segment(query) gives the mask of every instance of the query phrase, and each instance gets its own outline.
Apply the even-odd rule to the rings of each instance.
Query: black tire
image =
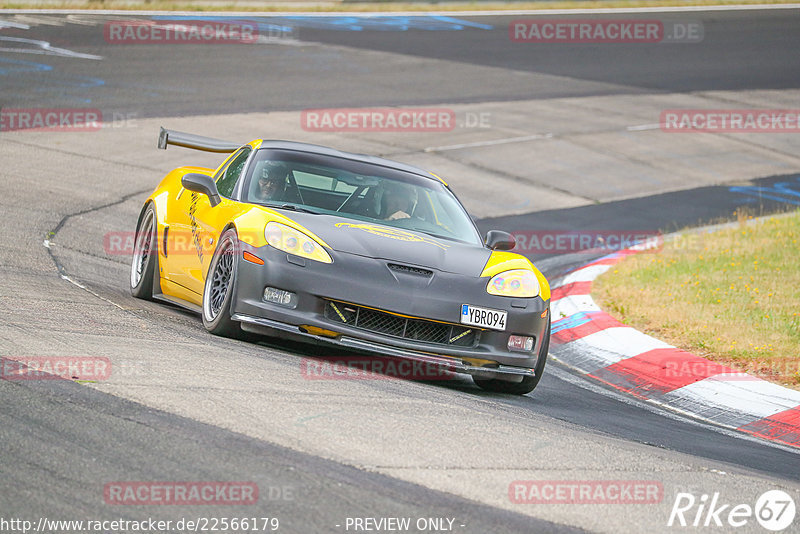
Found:
[[[204,287],[202,305],[202,314],[204,327],[212,334],[228,337],[239,338],[242,334],[240,323],[232,320],[232,303],[238,265],[239,240],[235,229],[230,229],[222,233],[210,264]]]
[[[133,254],[131,262],[130,281],[131,292],[134,297],[147,300],[152,300],[153,296],[154,279],[158,261],[157,224],[156,214],[154,205],[150,203],[145,210],[136,231]]]
[[[521,382],[510,382],[497,379],[484,379],[472,376],[474,383],[482,389],[490,392],[523,395],[529,393],[535,389],[539,382],[543,374],[549,350],[551,326],[550,318],[548,313],[548,323],[545,331],[544,340],[540,348],[538,361],[534,370],[536,376],[525,376]]]

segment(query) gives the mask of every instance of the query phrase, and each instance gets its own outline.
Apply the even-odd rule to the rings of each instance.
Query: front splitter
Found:
[[[536,375],[533,369],[501,365],[494,366],[490,368],[475,366],[456,357],[449,357],[436,355],[404,349],[342,335],[335,337],[330,337],[309,333],[300,327],[261,317],[257,317],[243,314],[233,314],[232,320],[278,330],[322,342],[341,346],[353,349],[440,366],[453,372],[460,373],[487,379],[497,379],[513,382],[520,382],[525,377],[532,377]]]

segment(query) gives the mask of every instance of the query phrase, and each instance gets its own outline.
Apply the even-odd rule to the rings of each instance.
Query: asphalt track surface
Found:
[[[508,44],[507,17],[465,19],[494,28],[452,31],[365,29],[329,30],[304,21],[293,37],[325,44],[311,57],[303,50],[215,46],[213,55],[178,47],[166,54],[156,47],[116,47],[106,43],[90,24],[37,25],[35,38],[84,53],[103,55],[108,61],[76,63],[69,58],[0,52],[2,107],[53,107],[85,104],[142,117],[194,116],[247,111],[299,110],[311,107],[457,103],[540,98],[713,90],[797,89],[800,85],[800,11],[757,12],[669,15],[665,19],[702,21],[705,33],[704,46],[651,47],[619,44],[612,47],[554,46],[534,50]],[[292,532],[329,532],[346,517],[384,516],[455,517],[466,526],[463,532],[569,532],[571,527],[504,510],[380,474],[311,455],[109,395],[74,383],[0,381],[3,410],[0,414],[0,512],[5,517],[103,517],[110,511],[100,498],[104,482],[116,480],[255,480],[265,496],[268,488],[290,488],[291,498],[262,499],[254,516],[277,515],[288,519],[284,530]],[[664,455],[683,454],[710,468],[748,474],[784,487],[800,481],[800,464],[797,453],[732,434],[636,403],[552,362],[535,393],[522,398],[482,395],[466,381],[441,384],[406,384],[412,397],[427,395],[467,403],[478,401],[488,417],[513,414],[531,418],[531,433],[546,418],[567,438],[576,430]],[[480,221],[481,228],[542,228],[579,229],[585,226],[668,230],[727,217],[740,205],[758,212],[780,211],[794,204],[779,200],[746,198],[720,186]],[[98,297],[125,304],[125,266],[114,268],[106,283],[98,283],[91,257],[56,257],[51,270],[60,269],[81,282],[84,273]],[[152,306],[136,319],[226,351],[231,342],[205,336],[197,318],[167,307]],[[47,194],[34,209],[59,214],[60,224],[93,215],[114,199],[94,199],[94,207],[71,210]],[[282,343],[242,346],[243,354],[263,350],[270,361],[316,354],[307,347]],[[197,516],[195,510],[130,507],[112,512],[126,518]],[[588,259],[582,256],[550,257],[535,257],[549,277]],[[403,58],[396,66],[364,63],[364,54],[347,58],[350,50],[391,52]],[[443,59],[464,65],[441,78],[413,58]],[[518,71],[560,76],[534,86],[514,80]],[[496,78],[475,77],[471,66],[495,67]],[[398,384],[375,382],[374,390],[395,393]],[[22,36],[24,31],[6,27],[1,36]],[[776,176],[757,183],[767,187],[788,177]],[[3,332],[5,343],[12,347],[11,330]],[[41,61],[52,67],[48,72],[32,65]],[[16,260],[6,256],[1,263],[14,267]]]
[[[519,17],[463,18],[488,29],[442,22],[443,31],[418,28],[437,27],[418,16],[398,24],[337,24],[272,17],[260,18],[267,36],[345,46],[366,51],[385,51],[406,56],[455,61],[465,65],[497,68],[492,77],[467,68],[446,72],[431,71],[410,60],[393,65],[375,64],[337,48],[325,48],[312,54],[304,50],[278,52],[268,47],[216,46],[213,54],[198,54],[189,47],[175,46],[167,53],[153,45],[122,46],[107,43],[97,27],[78,24],[36,26],[36,37],[56,46],[104,56],[107,60],[76,65],[68,58],[48,57],[49,71],[22,64],[6,64],[0,106],[46,105],[55,107],[90,101],[96,107],[146,117],[303,109],[311,107],[332,107],[474,102],[613,94],[796,88],[800,63],[796,50],[800,47],[800,14],[796,9],[758,12],[659,14],[658,20],[683,24],[701,22],[704,35],[701,44],[617,43],[607,46],[576,44],[530,44],[509,42],[508,24]],[[540,78],[535,85],[515,74],[521,72],[552,75],[556,78]],[[3,36],[30,38],[24,29],[6,28]],[[37,55],[6,56],[17,61],[36,61]],[[34,44],[6,43],[9,47],[36,48]],[[651,20],[653,15],[630,15],[623,18]],[[100,21],[125,19],[117,16],[103,16]]]
[[[5,406],[15,406],[2,416],[4,450],[3,487],[3,516],[32,517],[44,512],[46,517],[94,518],[106,516],[107,508],[96,496],[104,494],[102,480],[220,480],[253,481],[259,485],[259,504],[246,512],[246,517],[285,518],[282,528],[294,532],[329,532],[348,517],[456,517],[469,523],[469,532],[520,532],[530,529],[558,532],[576,531],[469,501],[307,455],[171,415],[93,391],[68,381],[40,382],[29,387],[11,387],[4,381],[0,395]],[[113,516],[138,521],[155,516],[162,521],[199,516],[191,507],[176,507],[168,512],[148,510],[124,510]],[[44,502],[25,494],[34,483],[47,488]],[[18,437],[27,434],[40,438],[24,442]]]

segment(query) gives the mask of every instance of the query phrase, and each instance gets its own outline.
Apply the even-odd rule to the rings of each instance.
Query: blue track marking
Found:
[[[554,321],[551,326],[551,333],[554,334],[560,331],[577,327],[590,322],[593,316],[600,312],[577,312],[577,313],[561,319]]]
[[[776,183],[769,187],[757,186],[735,186],[729,187],[729,192],[743,194],[751,198],[755,201],[761,199],[767,199],[794,205],[800,205],[800,175],[791,182],[782,182]]]
[[[210,21],[258,24],[260,31],[272,31],[291,32],[293,28],[304,28],[324,30],[349,31],[403,31],[414,30],[437,31],[459,31],[469,28],[487,30],[491,30],[494,26],[441,15],[416,15],[406,16],[394,15],[320,16],[297,15],[299,16],[254,17],[249,19],[218,16],[154,16],[152,20],[167,20],[171,21],[188,20]]]
[[[27,72],[43,72],[52,71],[53,67],[45,64],[22,60],[0,57],[0,63],[5,64],[0,66],[0,75],[7,75],[12,73]]]

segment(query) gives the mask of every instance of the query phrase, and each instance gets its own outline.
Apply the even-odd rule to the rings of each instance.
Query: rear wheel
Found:
[[[137,298],[151,300],[153,296],[153,288],[158,258],[156,223],[156,217],[154,205],[150,203],[146,209],[137,228],[131,265],[130,278],[130,286],[132,295]]]
[[[548,316],[548,322],[540,349],[534,376],[525,376],[521,382],[510,382],[497,379],[484,379],[473,376],[473,381],[481,388],[487,391],[521,395],[526,394],[534,390],[538,384],[540,380],[544,370],[549,349],[551,326],[550,319]]]
[[[222,234],[210,265],[203,292],[203,323],[206,329],[213,334],[229,337],[239,337],[243,334],[239,323],[231,319],[232,311],[233,292],[238,265],[238,258],[237,251],[239,247],[238,237],[234,229],[229,229]]]

